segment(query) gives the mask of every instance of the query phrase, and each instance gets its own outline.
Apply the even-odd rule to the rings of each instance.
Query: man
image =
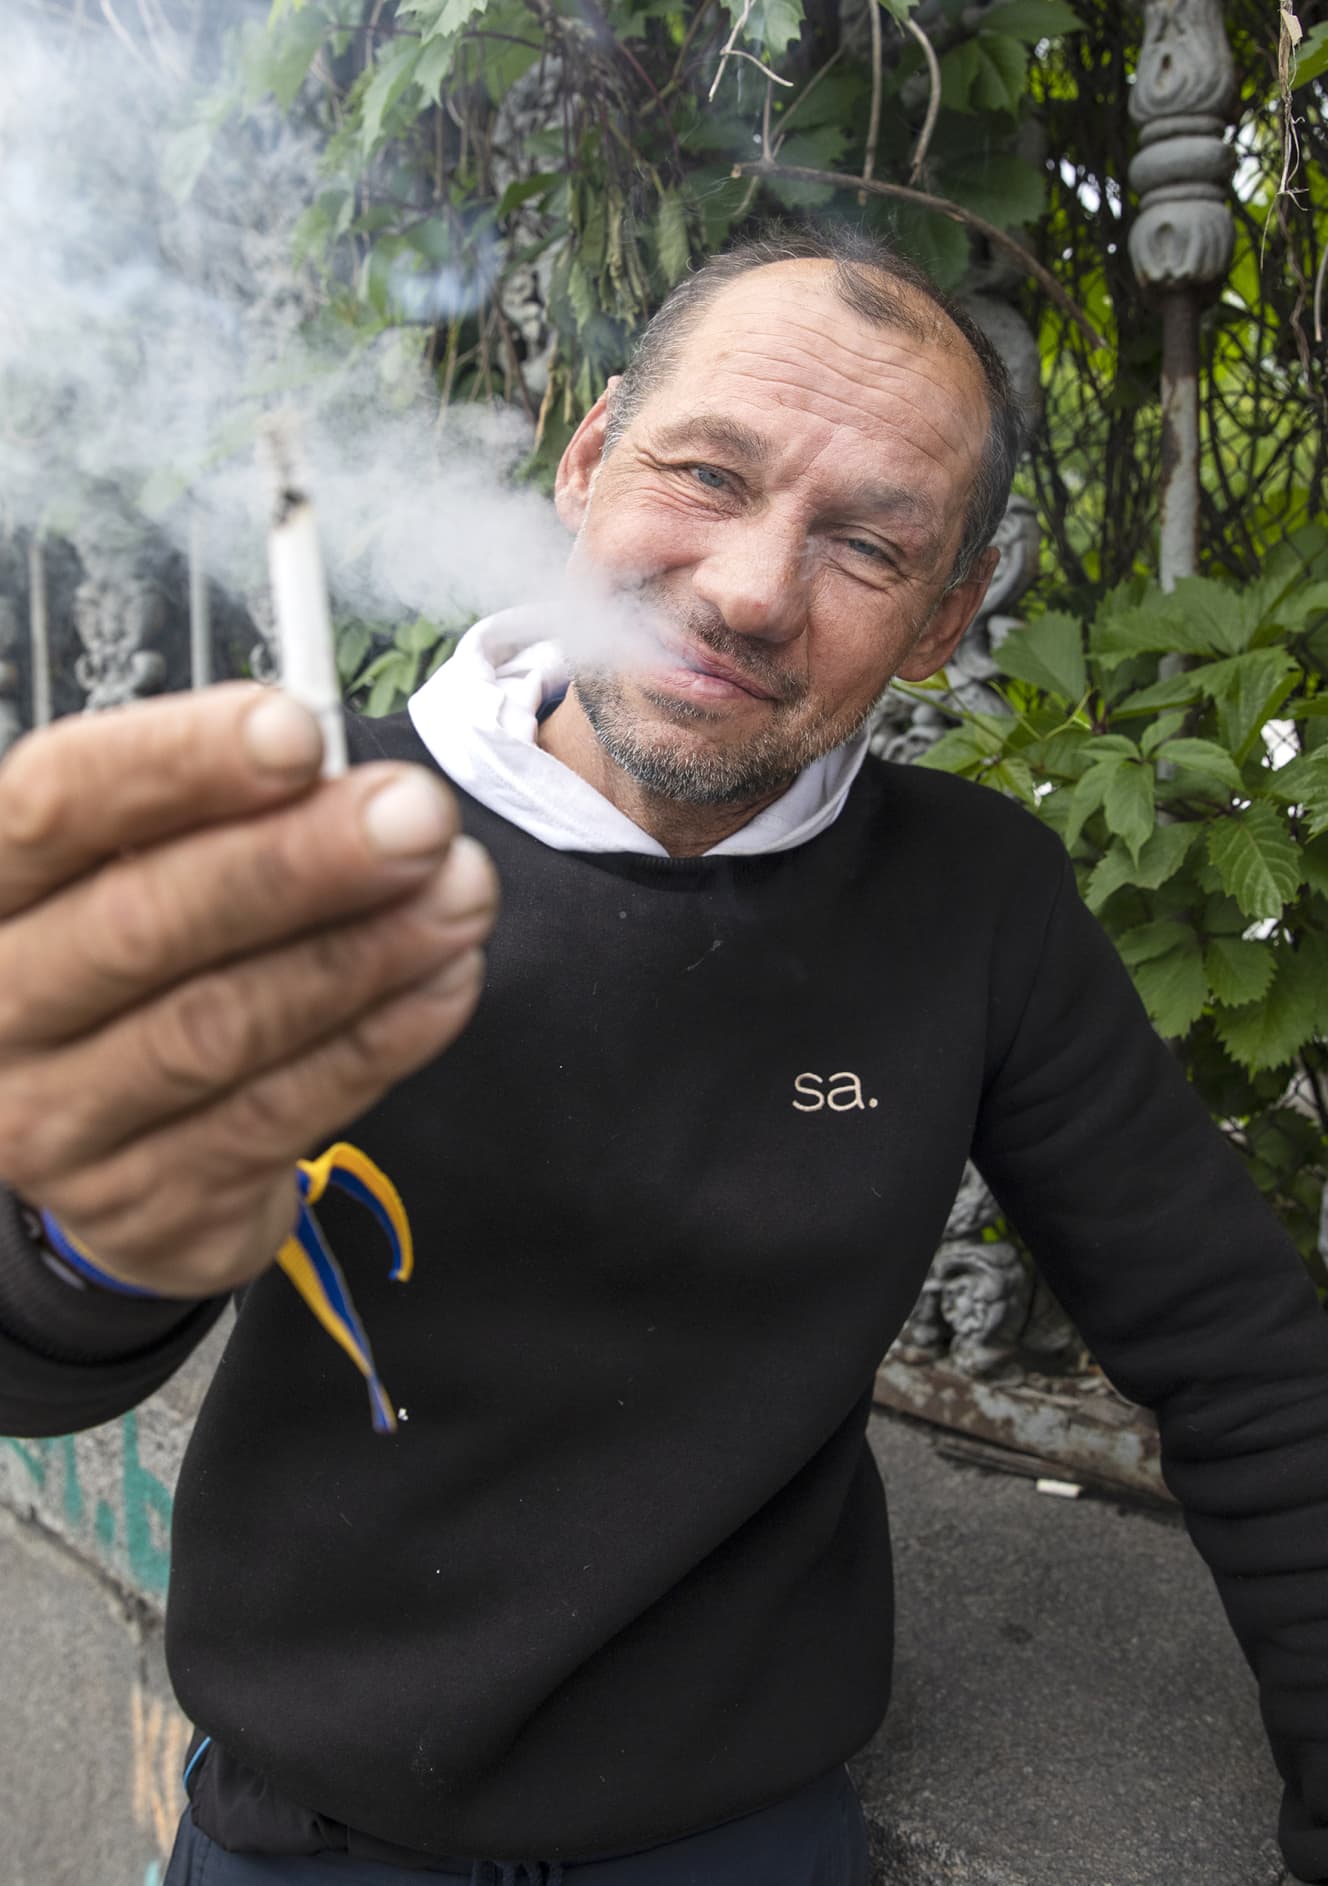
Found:
[[[888,1699],[891,1629],[885,1502],[863,1437],[875,1365],[912,1306],[971,1150],[1115,1380],[1158,1410],[1169,1474],[1255,1669],[1287,1790],[1282,1839],[1301,1877],[1328,1881],[1328,1332],[1298,1261],[1150,1029],[1053,836],[999,797],[931,773],[863,764],[866,719],[892,675],[921,679],[943,666],[982,598],[1014,449],[1008,389],[987,347],[917,274],[857,237],[755,244],[693,277],[568,446],[556,492],[579,570],[648,608],[657,643],[638,666],[564,669],[534,621],[483,623],[398,721],[352,723],[352,775],[318,787],[312,727],[286,702],[232,689],[55,729],[20,746],[0,774],[0,1174],[95,1256],[97,1279],[80,1293],[35,1251],[15,1203],[0,1278],[0,1429],[50,1433],[108,1418],[160,1384],[242,1285],[243,1304],[180,1477],[168,1633],[172,1677],[198,1732],[171,1886],[393,1881],[403,1868],[584,1886],[865,1883],[866,1841],[841,1763],[872,1735]],[[389,1283],[354,1205],[319,1207],[402,1410],[395,1439],[372,1435],[352,1373],[270,1261],[293,1217],[291,1163],[354,1122],[349,1134],[399,1185],[414,1227],[419,1271],[404,1293]]]

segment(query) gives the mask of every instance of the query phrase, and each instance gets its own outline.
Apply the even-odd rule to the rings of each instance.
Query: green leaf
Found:
[[[972,90],[973,103],[981,110],[1017,114],[1025,89],[1029,56],[1026,46],[1018,39],[1001,33],[982,30],[973,43],[977,47],[979,63]]]
[[[537,197],[547,194],[560,180],[556,174],[541,173],[522,179],[513,181],[507,185],[496,207],[495,214],[499,219],[504,218],[526,203]]]
[[[1328,68],[1328,21],[1322,21],[1309,32],[1298,49],[1292,80],[1292,90],[1297,89],[1322,75]]]
[[[574,258],[569,271],[567,289],[568,299],[579,329],[584,330],[599,312],[593,289],[585,268],[579,258]]]
[[[1184,724],[1186,716],[1181,710],[1164,714],[1150,727],[1142,733],[1140,741],[1141,752],[1146,757],[1152,756],[1163,742],[1174,737]]]
[[[917,3],[917,0],[880,0],[880,4],[901,25],[905,24]]]
[[[1219,1002],[1232,1009],[1263,998],[1272,982],[1276,966],[1275,947],[1270,942],[1234,937],[1216,937],[1210,939],[1205,955],[1205,966],[1213,994]]]
[[[1154,890],[1170,880],[1180,868],[1203,828],[1198,822],[1158,825],[1142,847],[1135,863],[1132,882],[1140,888]]]
[[[366,151],[373,148],[380,139],[386,117],[412,82],[421,51],[421,42],[409,37],[393,39],[380,53],[362,100],[360,132],[361,144]]]
[[[1196,671],[1201,690],[1217,705],[1221,737],[1239,765],[1247,758],[1268,720],[1273,718],[1295,685],[1299,670],[1292,656],[1283,648],[1265,648],[1213,663]]]
[[[411,80],[431,102],[436,102],[454,69],[456,53],[456,38],[450,35],[433,37],[424,43]]]
[[[1097,619],[1090,630],[1091,644],[1102,666],[1108,669],[1133,656],[1146,653],[1179,653],[1202,654],[1213,653],[1204,628],[1168,606],[1168,600],[1159,596],[1150,602],[1113,610]]]
[[[804,19],[802,0],[754,0],[743,29],[744,36],[769,58],[777,59],[801,34]],[[740,0],[724,0],[724,7],[735,26],[743,16],[744,7]]]
[[[962,161],[946,162],[939,177],[942,193],[1001,228],[1021,227],[1037,221],[1045,211],[1047,194],[1046,177],[1041,167],[1014,153],[995,152]]]
[[[399,627],[394,638],[396,647],[403,652],[415,656],[430,653],[438,642],[440,631],[435,623],[423,617],[417,617]]]
[[[1091,765],[1076,783],[1070,795],[1069,811],[1063,837],[1067,848],[1072,850],[1077,843],[1088,818],[1101,809],[1113,771],[1122,763],[1116,755]]]
[[[1271,772],[1268,781],[1268,793],[1283,803],[1297,808],[1307,824],[1310,836],[1314,837],[1328,829],[1328,747],[1321,747],[1300,755],[1286,765]]]
[[[476,15],[484,10],[488,0],[401,0],[396,12],[403,18],[413,18],[419,22],[423,41],[427,43],[437,37],[454,35]]]
[[[1236,816],[1218,820],[1208,828],[1207,851],[1226,891],[1234,897],[1247,917],[1255,919],[1279,918],[1286,902],[1294,896],[1303,880],[1298,851],[1290,836],[1284,818],[1267,801],[1258,801]]]
[[[1180,949],[1191,948],[1194,943],[1194,931],[1190,926],[1175,920],[1156,920],[1131,929],[1115,939],[1118,952],[1127,966],[1134,968],[1141,964]]]
[[[1083,30],[1083,23],[1064,0],[1005,0],[982,14],[982,29],[1010,35],[1032,46],[1061,34]]]
[[[827,171],[836,170],[847,148],[847,133],[843,126],[822,125],[790,134],[781,148],[780,160],[791,165]],[[832,186],[779,180],[773,191],[788,207],[815,208],[828,204],[836,194]]]
[[[942,105],[950,109],[962,112],[970,109],[970,102],[980,63],[976,39],[970,38],[961,41],[946,52],[940,60]]]
[[[1172,609],[1178,609],[1201,637],[1207,652],[1229,656],[1237,655],[1249,647],[1262,617],[1262,598],[1256,587],[1237,589],[1209,578],[1193,576],[1178,580],[1167,598]]]
[[[254,66],[250,77],[258,86],[272,94],[283,112],[290,110],[327,31],[327,23],[316,9],[310,8],[284,17],[270,29],[267,47]]]
[[[1300,860],[1305,882],[1314,891],[1328,900],[1328,834],[1316,838],[1303,847]]]
[[[344,686],[348,686],[361,668],[372,642],[372,636],[369,627],[363,622],[355,621],[337,630],[335,641],[338,672]]]
[[[1189,773],[1193,773],[1214,782],[1228,792],[1238,794],[1244,789],[1240,771],[1225,749],[1215,742],[1194,738],[1165,739],[1156,752],[1158,759]]]
[[[1236,1062],[1252,1072],[1286,1065],[1307,1042],[1324,1031],[1328,1001],[1328,937],[1306,935],[1295,950],[1285,946],[1276,949],[1276,971],[1265,999],[1243,1005],[1232,1012],[1219,1012],[1215,1018],[1216,1034]]]
[[[1072,705],[1080,701],[1088,688],[1080,624],[1075,618],[1063,613],[1049,612],[1027,625],[1011,630],[993,653],[1000,671],[1015,678],[1025,680]]]
[[[1119,841],[1115,841],[1103,856],[1090,875],[1084,888],[1084,899],[1089,909],[1098,913],[1114,893],[1134,883],[1135,864],[1127,848]]]
[[[1180,932],[1180,938],[1172,949],[1138,963],[1132,970],[1133,980],[1154,1024],[1165,1037],[1178,1038],[1185,1035],[1202,1014],[1210,996],[1203,956],[1197,936],[1186,925],[1161,926]]]
[[[687,273],[690,255],[685,209],[679,191],[667,188],[661,195],[656,225],[656,233],[660,270],[666,284],[671,287]]]
[[[1151,767],[1141,762],[1127,761],[1112,769],[1103,800],[1103,808],[1108,828],[1124,840],[1136,862],[1142,845],[1154,830],[1156,821],[1154,775]]]
[[[1112,720],[1129,718],[1163,709],[1188,706],[1200,698],[1202,690],[1197,675],[1190,670],[1180,674],[1167,677],[1143,689],[1125,696],[1112,710]]]
[[[975,723],[969,722],[942,735],[915,763],[938,770],[961,773],[988,762],[1003,752],[1003,739]]]

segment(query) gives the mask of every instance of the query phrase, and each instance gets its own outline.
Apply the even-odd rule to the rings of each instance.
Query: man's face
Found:
[[[696,803],[740,803],[780,790],[803,766],[856,733],[893,676],[922,679],[942,666],[981,600],[990,565],[946,595],[988,426],[988,406],[980,368],[957,333],[926,341],[868,323],[838,300],[825,262],[789,262],[754,271],[722,290],[685,343],[679,361],[608,454],[601,457],[607,408],[602,400],[579,429],[559,471],[559,514],[579,533],[571,565],[644,602],[659,631],[643,667],[578,672],[575,690],[603,748],[632,776],[654,791]]]

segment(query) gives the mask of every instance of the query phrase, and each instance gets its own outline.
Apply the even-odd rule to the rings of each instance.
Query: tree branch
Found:
[[[1094,348],[1106,349],[1107,343],[1084,311],[1022,243],[995,225],[950,200],[904,186],[800,166],[760,161],[734,164],[731,175],[735,177],[745,175],[817,184],[835,189],[864,191],[937,213],[974,230],[1018,260],[1027,274],[1034,278],[1048,296],[1077,325]]]

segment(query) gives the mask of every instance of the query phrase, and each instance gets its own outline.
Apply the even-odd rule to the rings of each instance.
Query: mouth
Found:
[[[743,696],[761,701],[774,701],[777,697],[774,691],[762,685],[743,670],[709,652],[661,641],[661,649],[666,658],[666,666],[651,672],[651,679],[677,688],[697,698],[723,699]]]

